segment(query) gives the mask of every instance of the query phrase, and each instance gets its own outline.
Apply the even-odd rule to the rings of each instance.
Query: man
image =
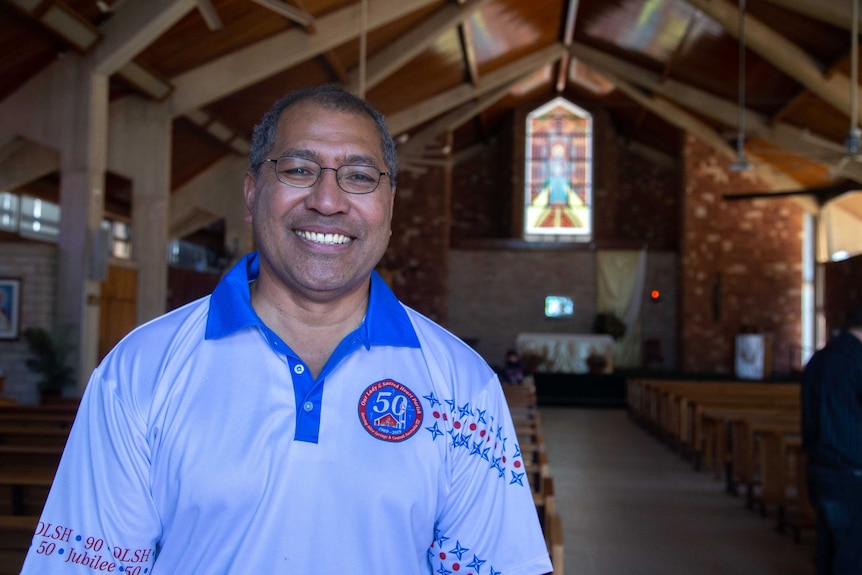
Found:
[[[26,575],[120,570],[127,574],[239,574],[276,573],[317,574],[431,573],[540,574],[551,570],[511,419],[496,375],[469,347],[397,300],[374,270],[389,241],[397,172],[395,147],[381,116],[364,101],[330,86],[299,91],[280,100],[255,129],[244,192],[258,250],[238,263],[210,295],[136,329],[107,356],[91,378],[23,571]]]
[[[816,557],[818,575],[857,575],[862,572],[862,304],[858,304],[848,315],[845,330],[812,357],[805,369],[802,390],[802,409],[803,441],[808,463],[808,480],[810,499],[818,514]]]

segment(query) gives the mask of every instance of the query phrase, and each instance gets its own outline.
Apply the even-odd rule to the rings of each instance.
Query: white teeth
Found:
[[[345,244],[349,243],[352,241],[349,237],[339,234],[326,234],[299,230],[294,231],[298,236],[311,242],[334,245]]]

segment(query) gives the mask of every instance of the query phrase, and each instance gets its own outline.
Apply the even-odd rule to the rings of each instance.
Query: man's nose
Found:
[[[334,168],[321,168],[321,172],[317,181],[311,188],[307,197],[306,202],[308,209],[314,209],[320,213],[329,214],[345,211],[348,204],[347,198],[347,194],[341,189],[337,180],[337,170]],[[326,173],[331,171],[331,175]]]

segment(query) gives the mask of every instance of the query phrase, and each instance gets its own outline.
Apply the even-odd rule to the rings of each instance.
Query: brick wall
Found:
[[[749,172],[734,173],[729,170],[729,161],[692,137],[687,137],[684,151],[686,179],[683,203],[683,227],[681,258],[681,322],[680,327],[681,369],[688,372],[733,373],[735,335],[747,329],[772,335],[773,373],[788,373],[792,371],[791,358],[798,357],[801,338],[801,295],[803,210],[790,199],[768,199],[737,201],[725,201],[722,195],[768,189]]]
[[[490,363],[500,363],[507,349],[514,347],[516,337],[519,332],[578,333],[591,333],[596,307],[595,252],[588,250],[452,250],[450,256],[449,329],[459,336],[473,341],[478,352]],[[544,299],[545,295],[561,295],[573,298],[576,314],[570,318],[549,319],[544,317]]]
[[[522,250],[453,249],[450,253],[449,300],[449,329],[459,336],[472,342],[478,352],[491,364],[500,363],[507,349],[514,347],[517,334],[523,332],[558,333],[591,333],[596,310],[596,252],[590,249]],[[664,368],[673,368],[676,364],[675,350],[676,334],[676,285],[677,255],[672,252],[649,252],[647,258],[646,286],[660,290],[663,296],[659,302],[650,302],[645,293],[641,305],[641,338],[659,340],[664,357]],[[548,319],[544,315],[544,299],[545,295],[561,295],[571,297],[574,302],[574,315],[569,318]]]
[[[471,239],[509,238],[513,227],[513,206],[522,204],[523,200],[513,195],[513,173],[516,168],[512,158],[513,149],[511,126],[510,120],[502,130],[484,147],[464,160],[456,164],[453,171],[452,224],[452,241]]]
[[[50,329],[53,325],[53,314],[56,279],[56,247],[50,244],[19,242],[4,242],[2,246],[3,254],[0,258],[0,277],[21,279],[20,307],[20,332],[32,327],[41,327]],[[0,340],[0,368],[6,376],[1,396],[14,398],[22,403],[38,403],[39,396],[36,384],[39,378],[26,367],[25,362],[30,353],[23,338],[15,340]]]
[[[595,248],[619,248],[638,249],[647,244],[649,255],[647,284],[662,289],[662,299],[659,303],[645,302],[642,308],[642,337],[660,340],[667,368],[676,364],[678,238],[681,225],[681,172],[658,166],[620,147],[619,138],[607,113],[599,107],[584,106],[594,117],[595,142],[594,147],[594,243],[578,248],[539,248],[519,242],[523,199],[525,115],[544,102],[535,102],[516,111],[505,127],[512,135],[496,135],[491,145],[454,169],[452,249],[449,264],[449,304],[448,326],[458,335],[476,341],[477,350],[490,362],[498,362],[519,332],[539,331],[589,333],[596,310]],[[547,320],[543,314],[543,296],[556,293],[575,297],[575,317],[567,320]]]
[[[615,218],[608,230],[609,236],[613,239],[647,244],[651,250],[668,251],[677,251],[679,247],[682,222],[681,205],[682,171],[663,168],[634,153],[624,151],[619,156],[619,183],[617,195],[606,200],[614,205],[613,213]]]
[[[447,318],[448,258],[450,222],[449,195],[446,170],[442,168],[409,168],[399,172],[392,226],[392,235],[389,247],[377,269],[387,281],[401,301],[436,321],[445,323]]]

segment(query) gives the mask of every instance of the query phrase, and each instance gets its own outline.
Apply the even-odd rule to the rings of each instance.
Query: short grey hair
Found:
[[[383,115],[363,99],[337,86],[328,84],[296,90],[280,98],[262,118],[259,124],[254,127],[249,155],[250,171],[257,177],[261,165],[274,145],[277,135],[277,124],[283,112],[289,108],[303,102],[310,102],[325,109],[365,116],[374,121],[380,134],[381,146],[391,185],[394,189],[397,179],[397,156],[395,143],[386,125]]]

